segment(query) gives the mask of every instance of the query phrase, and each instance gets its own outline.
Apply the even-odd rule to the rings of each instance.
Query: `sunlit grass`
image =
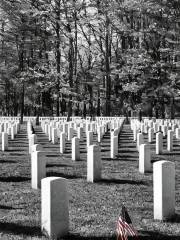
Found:
[[[67,142],[67,152],[63,155],[59,155],[59,144],[53,145],[49,142],[46,136],[41,132],[39,127],[35,129],[38,136],[38,140],[42,145],[45,151],[53,151],[53,154],[48,154],[47,176],[59,176],[68,178],[70,226],[70,232],[66,239],[116,239],[116,222],[121,212],[122,203],[126,206],[131,217],[134,225],[142,239],[180,239],[180,229],[179,227],[180,217],[178,216],[180,207],[180,168],[179,157],[180,153],[179,148],[178,141],[176,141],[175,152],[169,155],[166,150],[164,155],[156,156],[153,152],[152,159],[155,160],[165,159],[176,162],[176,216],[174,220],[167,222],[159,222],[153,220],[153,194],[152,173],[143,175],[138,172],[138,153],[136,150],[136,145],[132,140],[132,134],[129,127],[125,126],[119,138],[119,153],[117,158],[113,160],[110,159],[110,146],[109,133],[106,134],[101,144],[102,156],[102,181],[93,184],[86,181],[86,161],[87,155],[85,147],[86,146],[85,137],[81,143],[81,160],[76,162],[72,162],[70,151],[71,145]],[[26,137],[24,126],[20,134],[16,137],[15,141],[10,141],[9,151],[0,154],[0,192],[0,239],[48,239],[41,234],[40,223],[40,190],[36,191],[31,189],[30,176],[30,157],[28,154],[28,141]],[[94,143],[97,137],[94,135]],[[154,144],[151,149],[154,151]]]

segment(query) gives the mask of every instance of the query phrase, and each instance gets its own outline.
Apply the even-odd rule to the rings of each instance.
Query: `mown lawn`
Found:
[[[66,239],[116,239],[116,222],[121,212],[122,203],[126,206],[131,217],[135,228],[139,233],[139,239],[167,239],[169,240],[180,239],[180,155],[180,150],[179,141],[175,141],[174,153],[169,153],[165,150],[163,155],[157,157],[154,153],[154,144],[152,144],[152,161],[165,159],[176,162],[176,214],[175,218],[167,222],[153,221],[153,193],[152,172],[142,176],[138,171],[138,153],[136,149],[136,145],[133,141],[132,134],[128,125],[125,125],[119,139],[119,153],[117,158],[113,160],[109,159],[110,153],[110,139],[109,132],[105,135],[101,144],[102,158],[102,181],[93,184],[86,182],[86,147],[85,137],[81,143],[81,160],[76,162],[71,162],[70,143],[67,143],[67,152],[63,155],[59,155],[59,144],[53,145],[49,142],[47,137],[41,132],[40,127],[36,127],[36,132],[38,136],[38,142],[42,145],[44,150],[52,153],[47,155],[48,160],[47,171],[47,176],[58,176],[67,178],[69,183],[68,187],[69,189],[70,232]],[[49,239],[42,235],[40,227],[40,190],[36,191],[31,189],[30,174],[30,156],[28,153],[28,143],[25,125],[22,125],[20,134],[16,137],[14,141],[9,140],[9,151],[0,153],[0,224],[0,239]],[[166,149],[166,139],[164,139],[164,146]],[[98,137],[94,135],[94,143]]]

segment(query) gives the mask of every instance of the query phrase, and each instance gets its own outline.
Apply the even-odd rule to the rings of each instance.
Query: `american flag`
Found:
[[[122,206],[122,217],[119,217],[118,221],[117,222],[117,240],[128,240],[128,236],[132,236],[134,240],[135,239],[138,240],[138,236],[136,231],[135,230],[132,225],[132,222],[126,208],[124,207],[126,206]]]

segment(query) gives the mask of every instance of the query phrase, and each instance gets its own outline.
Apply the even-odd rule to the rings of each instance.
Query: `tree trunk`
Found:
[[[21,101],[21,124],[23,124],[24,108],[24,97],[25,93],[24,95],[25,90],[24,85],[25,85],[24,82],[23,80],[23,82],[22,85],[23,83],[22,88]]]
[[[60,0],[56,2],[56,9],[57,7],[56,16],[56,35],[57,39],[56,46],[56,62],[57,78],[57,86],[56,84],[57,93],[56,110],[56,115],[59,116],[60,110],[60,106],[59,102],[60,98],[60,65],[61,59],[60,42],[60,23],[59,25],[60,19]]]
[[[106,77],[106,116],[110,116],[111,112],[111,84],[110,69],[110,65],[109,60],[110,56],[109,51],[109,26],[110,22],[108,16],[106,16],[106,31],[105,46],[106,52],[105,61]]]
[[[73,41],[73,37],[70,37],[69,40],[69,52],[68,56],[69,66],[69,77],[70,91],[74,90],[73,89],[73,62],[74,54]],[[68,112],[68,116],[69,118],[72,114],[72,95],[69,96]],[[71,35],[71,29],[69,24],[69,32]]]

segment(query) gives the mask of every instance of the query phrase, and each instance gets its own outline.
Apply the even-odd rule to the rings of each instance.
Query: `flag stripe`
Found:
[[[137,236],[137,233],[133,227],[134,226],[131,226],[125,222],[124,223],[134,235],[135,236]],[[132,234],[132,236],[133,236],[133,235]]]
[[[120,220],[122,221],[120,221],[122,226],[132,235],[130,236],[136,236],[136,232],[134,232],[133,228],[128,224],[124,221]]]
[[[117,222],[117,229],[116,227],[117,235],[117,240],[128,240],[128,236],[132,236],[136,239],[138,240],[138,235],[133,226],[132,223],[131,219],[125,206],[123,204],[121,214],[122,217],[119,217],[118,221]]]
[[[135,236],[137,239],[137,234],[133,227],[131,226],[121,219],[121,217],[119,217],[117,224],[117,230],[119,234],[117,235],[121,235],[121,238],[118,238],[118,240],[128,240],[128,233],[131,236]]]
[[[117,240],[128,240],[127,235],[122,226],[120,227],[119,225],[117,232],[118,230],[118,236]]]
[[[118,236],[117,240],[129,240],[127,238],[127,234],[124,230],[124,228],[120,223],[119,225],[117,221],[117,230]]]

